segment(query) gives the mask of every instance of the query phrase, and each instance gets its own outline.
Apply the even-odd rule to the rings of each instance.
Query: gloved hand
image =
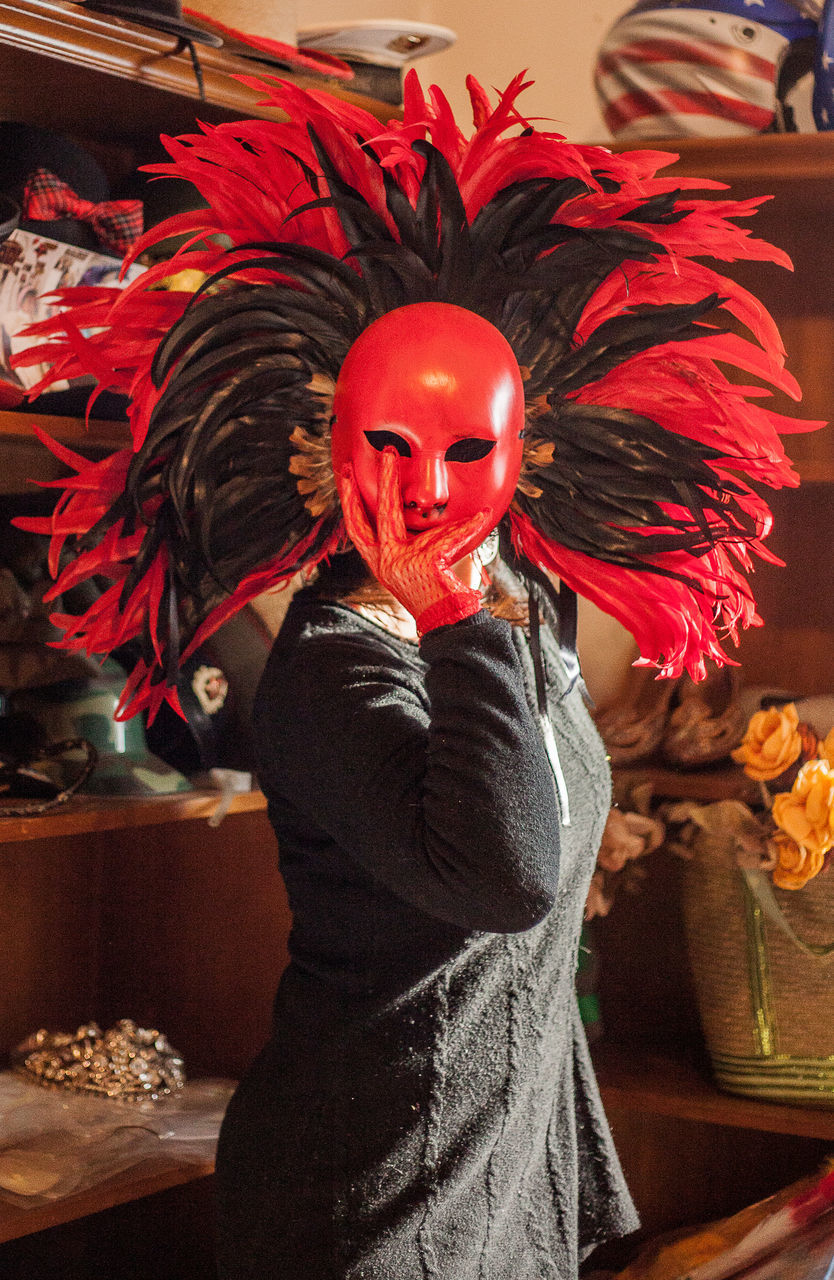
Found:
[[[465,585],[455,574],[452,566],[462,558],[462,551],[477,530],[489,532],[492,511],[485,510],[468,520],[416,534],[409,534],[405,525],[399,479],[399,459],[395,449],[390,447],[383,451],[380,462],[379,499],[375,533],[368,519],[350,464],[346,465],[340,477],[340,499],[347,532],[375,577],[414,617],[420,636],[435,628],[475,615],[481,608],[481,593]]]

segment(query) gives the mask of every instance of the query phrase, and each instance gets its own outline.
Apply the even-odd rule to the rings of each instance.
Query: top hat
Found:
[[[184,21],[180,0],[158,0],[140,5],[130,3],[125,0],[84,0],[84,7],[94,11],[113,15],[140,25],[152,27],[177,36],[187,41],[194,41],[220,48],[224,40],[218,35]]]

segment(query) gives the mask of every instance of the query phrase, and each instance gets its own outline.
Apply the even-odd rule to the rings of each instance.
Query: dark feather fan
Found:
[[[173,702],[177,666],[211,631],[256,594],[281,585],[345,547],[345,532],[329,466],[330,393],[350,345],[373,319],[404,304],[432,300],[464,306],[496,325],[510,342],[524,374],[529,419],[522,478],[506,523],[521,562],[554,573],[630,627],[645,659],[667,674],[701,673],[705,655],[725,662],[720,637],[758,620],[745,575],[771,520],[759,489],[799,483],[783,452],[779,429],[801,430],[758,403],[765,382],[797,396],[773,322],[755,298],[700,260],[753,258],[789,265],[785,256],[736,225],[759,202],[692,197],[691,189],[718,185],[657,176],[674,157],[650,151],[619,155],[534,129],[518,114],[519,76],[491,108],[482,87],[469,80],[476,129],[464,138],[437,88],[426,99],[413,72],[406,78],[404,118],[385,127],[356,107],[281,82],[253,83],[288,119],[224,124],[166,143],[172,161],[152,169],[194,182],[208,205],[170,219],[136,247],[176,234],[187,238],[171,262],[157,264],[124,290],[64,290],[60,314],[32,328],[46,343],[18,359],[52,365],[36,394],[54,380],[84,374],[129,395],[133,448],[93,464],[50,444],[73,469],[51,519],[27,523],[52,537],[54,569],[67,543],[76,555],[54,589],[94,576],[114,583],[82,618],[59,618],[66,646],[101,654],[138,637],[143,653],[122,701],[122,716]],[[171,290],[167,282],[188,266],[204,281],[195,293]],[[757,388],[730,383],[720,366],[735,366],[759,379]]]

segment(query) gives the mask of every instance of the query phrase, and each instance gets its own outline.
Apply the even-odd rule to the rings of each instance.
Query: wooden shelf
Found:
[[[834,1142],[834,1098],[831,1108],[814,1108],[762,1102],[721,1092],[706,1075],[690,1064],[650,1050],[633,1050],[605,1043],[594,1046],[593,1057],[604,1102],[608,1111],[626,1110],[636,1114],[654,1113],[711,1125],[725,1126]]]
[[[55,481],[67,476],[71,469],[41,443],[33,430],[36,425],[50,436],[86,458],[93,459],[129,446],[130,434],[127,422],[91,420],[88,428],[83,418],[39,414],[23,409],[0,411],[0,439],[3,449],[3,467],[0,473],[0,494],[33,494],[32,483]]]
[[[96,1186],[75,1195],[68,1196],[45,1205],[18,1207],[0,1200],[0,1244],[57,1226],[211,1175],[214,1169],[214,1161],[180,1163],[156,1160],[145,1162]]]
[[[595,1046],[593,1056],[605,1107],[612,1114],[620,1110],[641,1114],[665,1115],[702,1124],[745,1129],[834,1142],[834,1110],[767,1104],[719,1092],[708,1078],[691,1065],[651,1051],[628,1050],[607,1043]],[[93,1188],[44,1206],[19,1208],[0,1201],[0,1243],[57,1226],[212,1174],[213,1161],[196,1163],[146,1162]]]
[[[0,817],[0,845],[18,842],[60,838],[74,835],[98,832],[131,830],[143,827],[185,822],[209,821],[221,802],[222,792],[206,789],[152,797],[74,797],[63,806],[50,812],[29,817]],[[233,795],[227,811],[229,815],[266,810],[266,801],[259,789]]]
[[[809,183],[812,188],[831,184],[834,177],[834,133],[797,133],[793,134],[770,134],[739,138],[664,138],[610,144],[610,149],[619,152],[638,150],[654,150],[674,153],[679,157],[676,168],[689,176],[706,178],[734,184],[759,184],[763,193],[777,187],[781,188],[791,184],[803,184],[803,200]]]
[[[191,57],[176,36],[76,5],[52,0],[17,0],[0,6],[0,44],[20,53],[55,59],[83,71],[113,76],[183,98],[201,100]],[[204,102],[242,116],[276,117],[276,113],[258,105],[260,95],[232,77],[241,75],[282,76],[305,88],[322,88],[346,101],[358,104],[385,122],[398,113],[398,108],[350,90],[350,82],[314,73],[300,75],[266,63],[229,54],[221,50],[198,44],[196,50],[204,81]]]
[[[758,786],[735,765],[721,765],[711,769],[689,771],[648,761],[630,766],[616,766],[613,771],[616,788],[626,793],[638,784],[650,783],[655,798],[696,800],[708,803],[731,799],[755,803],[760,797]]]
[[[0,411],[0,439],[34,444],[41,448],[32,428],[36,425],[50,436],[74,448],[89,445],[99,448],[114,449],[123,448],[130,443],[128,422],[117,422],[91,419],[88,426],[82,418],[39,414],[24,409]]]

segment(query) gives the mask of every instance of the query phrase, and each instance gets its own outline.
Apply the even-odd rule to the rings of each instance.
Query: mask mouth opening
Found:
[[[431,514],[437,515],[441,515],[447,510],[448,502],[437,503],[429,505],[423,508],[416,500],[410,500],[403,504],[405,511],[423,511],[424,518]]]

